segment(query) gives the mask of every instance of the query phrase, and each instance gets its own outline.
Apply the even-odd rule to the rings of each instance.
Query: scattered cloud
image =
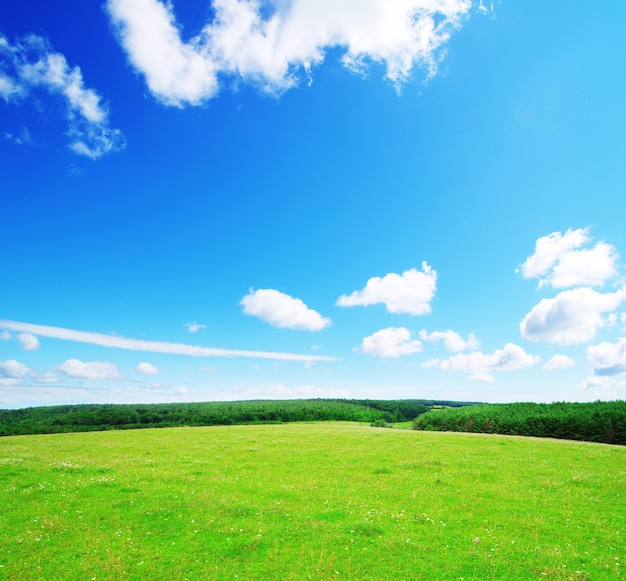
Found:
[[[56,369],[58,371],[71,378],[91,380],[115,380],[122,379],[116,365],[108,362],[83,362],[77,359],[69,359]]]
[[[21,347],[24,351],[34,351],[40,348],[39,340],[33,335],[29,333],[21,333],[17,335],[17,337],[20,343]]]
[[[0,362],[0,378],[7,380],[14,380],[18,382],[23,379],[31,373],[30,369],[28,367],[14,359]]]
[[[526,315],[520,324],[520,330],[522,337],[532,342],[544,341],[564,345],[572,345],[584,343],[593,339],[598,329],[607,325],[609,321],[601,316],[602,314],[617,309],[621,302],[626,299],[626,287],[612,293],[600,293],[588,287],[582,287],[561,292],[556,297],[542,300]]]
[[[551,371],[571,367],[576,365],[575,361],[571,358],[565,355],[557,354],[552,357],[543,367],[546,370]]]
[[[470,351],[474,351],[479,349],[480,343],[474,334],[469,334],[467,339],[465,341],[460,334],[452,330],[442,331],[437,331],[429,333],[425,330],[420,331],[421,341],[437,343],[443,341],[446,349],[451,352],[456,353],[469,350]]]
[[[626,383],[617,381],[615,377],[608,376],[588,375],[578,386],[578,388],[583,390],[589,392],[599,398],[606,399],[618,399],[618,392],[626,388]]]
[[[4,132],[4,138],[9,141],[18,145],[36,145],[27,127],[23,126],[18,133],[14,134],[8,132]],[[0,89],[0,95],[1,93],[1,87]]]
[[[539,278],[539,287],[548,286],[555,288],[569,288],[577,286],[600,286],[617,275],[615,264],[618,258],[615,248],[611,245],[601,242],[590,248],[580,248],[590,244],[592,240],[589,234],[589,228],[573,230],[569,229],[563,236],[559,231],[540,238],[536,241],[535,252],[516,270],[526,279]]]
[[[35,377],[35,382],[42,384],[54,384],[60,382],[58,375],[52,372],[47,372],[42,374]]]
[[[492,382],[496,381],[491,372],[498,371],[510,371],[530,367],[540,362],[540,357],[528,354],[520,347],[512,343],[507,343],[503,348],[497,350],[490,354],[485,354],[481,352],[475,352],[467,354],[459,353],[443,360],[431,360],[423,365],[427,367],[438,367],[443,370],[450,371],[462,371],[469,374],[470,379],[478,381]]]
[[[433,298],[436,290],[437,273],[424,261],[421,272],[414,268],[405,271],[400,275],[391,272],[383,277],[373,277],[368,280],[363,290],[353,292],[349,295],[343,295],[337,300],[336,305],[344,307],[361,306],[367,306],[375,304],[385,304],[387,311],[394,314],[404,313],[416,316],[426,314],[431,311],[430,302]]]
[[[165,104],[177,106],[200,104],[217,95],[220,89],[220,79],[241,79],[271,93],[279,93],[296,85],[304,78],[311,82],[313,67],[322,63],[328,51],[339,48],[343,54],[342,63],[347,69],[363,74],[370,63],[380,63],[386,68],[386,77],[397,89],[408,80],[414,68],[419,67],[426,71],[427,78],[435,74],[446,44],[454,30],[458,29],[471,10],[472,0],[408,0],[404,2],[370,1],[300,0],[264,2],[249,0],[213,0],[213,17],[196,36],[186,42],[182,39],[172,4],[154,0],[108,0],[107,9],[120,41],[133,67],[143,75],[152,94]]]
[[[195,322],[190,322],[183,325],[187,330],[190,333],[195,333],[199,331],[199,330],[203,330],[207,328],[206,324],[201,324],[194,321]]]
[[[7,330],[3,330],[1,334],[0,332],[0,339],[3,340],[8,340],[12,338],[11,334]]]
[[[159,373],[159,369],[155,366],[153,364],[145,362],[141,362],[135,367],[135,371],[144,374],[153,375]]]
[[[355,349],[355,351],[368,355],[376,357],[393,358],[414,353],[418,353],[422,351],[422,343],[417,340],[411,340],[411,332],[405,327],[390,327],[378,331],[363,339],[360,347]]]
[[[616,343],[604,342],[594,346],[587,347],[587,360],[593,371],[594,375],[601,376],[611,376],[626,372],[626,338],[621,338]]]
[[[319,331],[331,325],[331,320],[322,316],[316,311],[311,309],[301,300],[273,289],[263,289],[255,290],[251,289],[240,303],[245,314],[254,316],[276,327],[312,331]]]
[[[96,159],[108,153],[125,148],[125,139],[120,130],[111,128],[109,124],[108,111],[101,101],[101,97],[92,89],[85,87],[80,67],[70,67],[63,54],[55,52],[48,41],[39,36],[31,34],[11,44],[6,37],[0,34],[0,97],[8,103],[16,104],[22,102],[30,95],[40,90],[61,98],[65,106],[65,114],[68,124],[67,134],[70,138],[69,148],[77,154]],[[28,131],[25,127],[19,135],[4,134],[14,141],[24,143],[33,142]]]
[[[298,361],[335,361],[335,357],[296,354],[292,353],[256,351],[211,348],[175,343],[141,340],[99,333],[76,330],[0,319],[0,329],[30,333],[37,336],[71,341],[127,350],[184,355],[199,357],[240,357],[266,359]]]

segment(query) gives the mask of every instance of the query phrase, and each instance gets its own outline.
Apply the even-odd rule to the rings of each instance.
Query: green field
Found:
[[[329,423],[158,429],[8,437],[0,439],[0,579],[64,580],[121,579],[188,580],[233,579],[264,580],[344,579],[361,580],[623,580],[626,555],[626,448],[598,444],[501,436],[378,429],[356,424]]]

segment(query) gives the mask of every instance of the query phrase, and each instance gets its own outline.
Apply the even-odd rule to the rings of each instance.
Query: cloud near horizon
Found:
[[[460,27],[471,11],[472,0],[406,0],[402,2],[343,0],[277,0],[260,3],[253,0],[212,0],[213,17],[196,36],[185,41],[181,37],[181,27],[175,16],[176,5],[155,0],[107,0],[106,8],[119,40],[132,66],[143,75],[152,94],[163,103],[175,106],[198,105],[218,95],[224,79],[240,79],[273,94],[278,94],[296,85],[304,78],[311,82],[313,68],[322,63],[330,50],[339,48],[342,53],[341,62],[348,69],[362,74],[371,62],[385,66],[387,79],[398,89],[407,81],[415,68],[423,68],[427,79],[434,75],[451,34]]]
[[[512,343],[507,343],[503,348],[497,350],[490,354],[486,354],[477,351],[468,354],[460,353],[443,360],[435,359],[425,363],[423,367],[437,367],[446,371],[462,371],[468,374],[470,379],[478,381],[495,382],[492,371],[513,371],[533,366],[540,362],[540,357],[526,353],[522,347]]]
[[[288,361],[336,361],[336,357],[324,356],[305,355],[290,353],[210,348],[177,343],[133,339],[99,333],[76,330],[0,319],[0,329],[30,333],[36,336],[46,337],[127,350],[171,354],[185,355],[197,357],[236,357],[255,358]]]
[[[361,306],[368,306],[376,304],[384,304],[388,312],[395,314],[409,314],[415,316],[427,314],[431,312],[430,302],[434,297],[436,289],[437,273],[427,263],[422,262],[422,272],[414,268],[405,271],[400,275],[393,273],[389,273],[383,277],[373,277],[368,280],[364,288],[360,291],[355,291],[348,295],[343,295],[336,301],[336,305],[344,307]]]
[[[254,316],[276,327],[299,330],[320,331],[332,324],[331,320],[310,308],[300,299],[294,298],[289,295],[273,289],[260,289],[256,290],[250,289],[249,293],[238,303],[243,307],[243,312],[248,315]]]
[[[29,35],[11,44],[6,37],[0,34],[0,97],[7,103],[18,104],[39,90],[61,97],[65,105],[65,116],[68,123],[69,148],[75,153],[93,159],[97,159],[110,152],[125,148],[125,139],[120,130],[109,127],[108,111],[101,101],[101,97],[92,89],[85,87],[80,67],[70,67],[64,55],[54,51],[47,40],[34,34]],[[27,141],[8,135],[16,143],[26,143]],[[27,128],[25,133],[30,137]]]

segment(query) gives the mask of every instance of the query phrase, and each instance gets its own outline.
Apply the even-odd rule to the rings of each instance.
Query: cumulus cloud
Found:
[[[0,329],[31,333],[37,336],[52,338],[127,350],[174,354],[201,357],[241,357],[293,361],[333,361],[337,358],[325,356],[304,355],[291,353],[241,350],[202,347],[184,344],[158,341],[149,341],[91,332],[0,319]]]
[[[84,362],[77,359],[69,359],[56,369],[58,371],[71,378],[93,380],[113,380],[122,379],[116,365],[108,362]]]
[[[422,352],[422,343],[417,340],[411,340],[411,333],[406,327],[390,327],[378,331],[363,339],[360,347],[355,349],[355,351],[368,355],[376,357],[391,358],[398,358],[399,356]]]
[[[0,378],[19,381],[28,376],[31,372],[29,368],[14,359],[0,362]]]
[[[626,338],[621,338],[616,343],[604,342],[594,346],[587,347],[587,359],[589,364],[592,368],[594,374],[600,376],[611,376],[626,372]]]
[[[481,352],[475,352],[467,354],[459,353],[443,360],[431,360],[424,365],[430,367],[438,366],[441,370],[452,371],[462,371],[469,374],[470,379],[478,381],[495,382],[492,371],[510,371],[530,367],[538,363],[541,359],[536,355],[527,354],[520,346],[508,342],[503,348],[497,350],[490,354],[485,354]]]
[[[568,231],[564,234],[556,232],[540,238],[536,242],[535,252],[517,270],[526,279],[539,278],[539,287],[548,286],[555,288],[568,288],[578,286],[600,286],[617,275],[615,264],[618,258],[618,254],[613,246],[603,242],[598,242],[595,246],[588,248],[580,248],[590,244],[592,240],[589,234],[589,228]]]
[[[416,316],[426,314],[431,311],[430,302],[433,298],[436,290],[437,273],[427,263],[422,262],[422,272],[414,268],[405,271],[400,275],[391,272],[383,277],[373,277],[368,280],[363,290],[353,292],[349,295],[341,295],[335,305],[344,307],[359,306],[367,306],[375,304],[385,304],[387,311],[394,314],[404,313]]]
[[[446,349],[451,352],[456,353],[468,350],[473,351],[478,350],[480,346],[480,343],[474,334],[469,334],[465,341],[460,334],[452,330],[442,331],[437,331],[429,333],[425,330],[420,331],[421,341],[437,343],[443,341]]]
[[[48,41],[38,35],[29,35],[12,45],[5,36],[0,35],[0,96],[8,103],[18,103],[40,90],[61,98],[65,106],[65,113],[68,124],[69,147],[77,154],[96,159],[110,152],[124,148],[125,140],[121,130],[110,128],[107,108],[101,101],[101,97],[92,89],[85,87],[80,67],[70,67],[63,54],[54,51]]]
[[[145,362],[140,362],[135,368],[136,371],[143,374],[153,375],[159,373],[159,369],[151,363]]]
[[[546,370],[551,371],[565,368],[577,365],[574,360],[567,356],[559,354],[552,356],[552,358],[542,367]]]
[[[520,324],[521,336],[533,342],[542,341],[564,345],[571,345],[580,344],[593,339],[598,329],[603,327],[610,323],[608,319],[603,318],[602,314],[615,310],[626,297],[626,289],[621,289],[613,293],[600,293],[588,287],[583,287],[560,292],[556,297],[542,300],[526,315]]]
[[[301,300],[273,289],[264,289],[252,290],[240,302],[245,314],[254,316],[276,327],[312,331],[319,331],[331,325],[331,319],[323,317],[316,311],[310,308]]]
[[[197,35],[186,42],[182,39],[172,4],[154,0],[108,0],[107,8],[121,44],[134,68],[144,75],[147,85],[155,97],[169,105],[199,104],[217,95],[221,78],[242,79],[273,93],[279,93],[297,84],[302,78],[311,79],[313,67],[323,62],[328,51],[339,48],[344,66],[353,71],[363,72],[371,61],[385,66],[387,79],[398,88],[409,79],[413,68],[421,67],[429,77],[435,74],[445,46],[453,31],[459,28],[473,6],[471,0],[406,0],[402,2],[342,0],[272,0],[265,2],[250,0],[212,0],[213,17]]]
[[[20,343],[22,349],[26,351],[31,351],[38,350],[40,346],[39,341],[35,336],[29,333],[21,333],[17,335],[17,337]]]
[[[190,333],[195,333],[199,331],[199,330],[203,330],[207,328],[207,326],[203,324],[198,323],[194,321],[195,322],[190,322],[183,325],[187,330]]]

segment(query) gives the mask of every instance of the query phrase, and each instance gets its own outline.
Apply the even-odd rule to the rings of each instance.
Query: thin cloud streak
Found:
[[[228,358],[237,357],[267,359],[287,361],[335,361],[339,358],[324,356],[317,356],[289,353],[225,349],[219,348],[213,348],[168,342],[141,340],[98,333],[6,320],[0,320],[0,328],[17,332],[29,333],[36,336],[65,340],[96,345],[106,347],[137,351],[184,355],[199,357],[224,357]]]

